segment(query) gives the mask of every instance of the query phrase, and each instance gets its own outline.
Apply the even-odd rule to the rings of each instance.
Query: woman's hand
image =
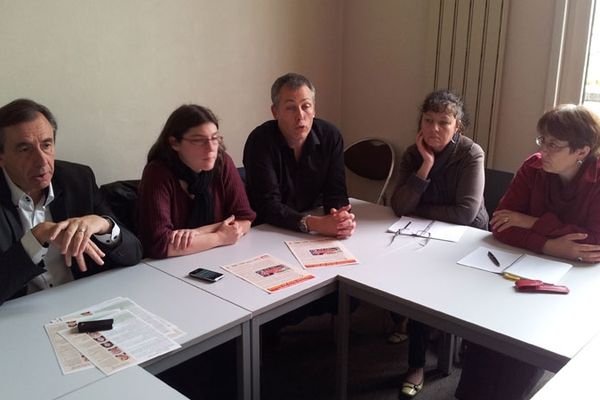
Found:
[[[583,262],[594,263],[600,262],[600,245],[585,244],[577,243],[578,240],[583,240],[589,236],[585,233],[572,233],[553,239],[547,240],[543,248],[543,253],[551,256]]]
[[[538,218],[525,214],[505,209],[503,209],[494,212],[490,223],[493,231],[501,232],[511,227],[519,227],[527,229],[531,229],[537,220]]]
[[[230,245],[236,243],[239,239],[239,238],[245,234],[242,224],[235,220],[235,216],[232,215],[221,223],[216,232],[220,239],[220,243],[223,245]]]
[[[172,231],[171,236],[170,244],[172,245],[175,250],[184,250],[190,247],[192,243],[193,238],[199,233],[194,229],[180,229]]]
[[[432,149],[425,143],[424,138],[422,131],[418,132],[415,143],[419,152],[423,159],[423,163],[419,169],[416,173],[419,178],[426,180],[430,171],[433,166],[435,159],[435,155]]]

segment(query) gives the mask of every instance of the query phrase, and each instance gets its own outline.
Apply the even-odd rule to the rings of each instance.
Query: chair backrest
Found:
[[[357,141],[348,146],[344,151],[345,166],[353,173],[361,177],[376,181],[383,181],[382,186],[377,197],[377,204],[383,204],[385,200],[384,195],[392,175],[395,164],[395,153],[393,147],[384,140],[375,138],[365,138]]]
[[[238,172],[243,183],[246,184],[246,172],[245,167],[241,166],[242,167],[237,167]]]
[[[486,209],[490,217],[497,207],[498,204],[508,188],[514,176],[512,173],[493,169],[485,169],[485,176],[484,199]]]
[[[111,208],[117,220],[129,230],[135,234],[137,233],[136,224],[136,219],[135,210],[137,198],[137,193],[140,180],[124,180],[122,181],[117,181],[100,186],[100,191]]]

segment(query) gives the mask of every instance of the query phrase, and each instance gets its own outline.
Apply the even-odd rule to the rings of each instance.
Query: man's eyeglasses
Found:
[[[546,136],[540,135],[535,138],[535,142],[537,146],[541,148],[545,148],[547,151],[552,153],[557,152],[565,148],[569,147],[569,144],[563,145],[559,145],[556,141],[550,140],[548,140]]]
[[[185,137],[181,139],[190,143],[193,145],[206,147],[210,145],[220,145],[223,141],[223,137],[219,135],[216,135],[210,138],[196,138],[192,139],[186,138]]]

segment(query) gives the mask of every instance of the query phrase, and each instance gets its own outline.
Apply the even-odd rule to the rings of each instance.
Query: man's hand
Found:
[[[321,216],[309,216],[307,219],[307,223],[309,231],[313,231],[323,235],[335,237],[339,239],[344,239],[350,237],[353,233],[356,227],[355,216],[351,211],[351,205],[347,205],[338,210],[334,208],[330,210],[329,215]]]
[[[72,218],[59,222],[44,222],[36,226],[32,229],[32,233],[41,244],[47,243],[58,247],[64,256],[66,266],[71,267],[73,257],[74,257],[81,271],[86,271],[87,268],[83,254],[90,256],[97,264],[102,265],[104,263],[102,259],[105,255],[90,239],[91,235],[108,233],[111,228],[111,224],[105,219],[97,215],[93,214],[81,217]]]
[[[543,253],[551,256],[583,262],[594,263],[600,262],[600,245],[586,244],[577,243],[576,241],[585,239],[588,235],[585,233],[572,233],[553,239],[547,240],[543,248]]]

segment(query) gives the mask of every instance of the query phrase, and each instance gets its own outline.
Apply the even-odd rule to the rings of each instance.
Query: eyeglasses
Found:
[[[565,148],[569,147],[569,144],[564,145],[560,145],[555,141],[548,140],[546,136],[540,135],[535,138],[535,142],[537,146],[541,148],[545,148],[547,151],[552,153],[557,152]]]
[[[213,145],[215,144],[220,145],[223,141],[223,137],[219,135],[216,135],[210,138],[196,138],[192,139],[186,138],[185,137],[181,139],[190,143],[193,145],[206,147],[209,145]]]

